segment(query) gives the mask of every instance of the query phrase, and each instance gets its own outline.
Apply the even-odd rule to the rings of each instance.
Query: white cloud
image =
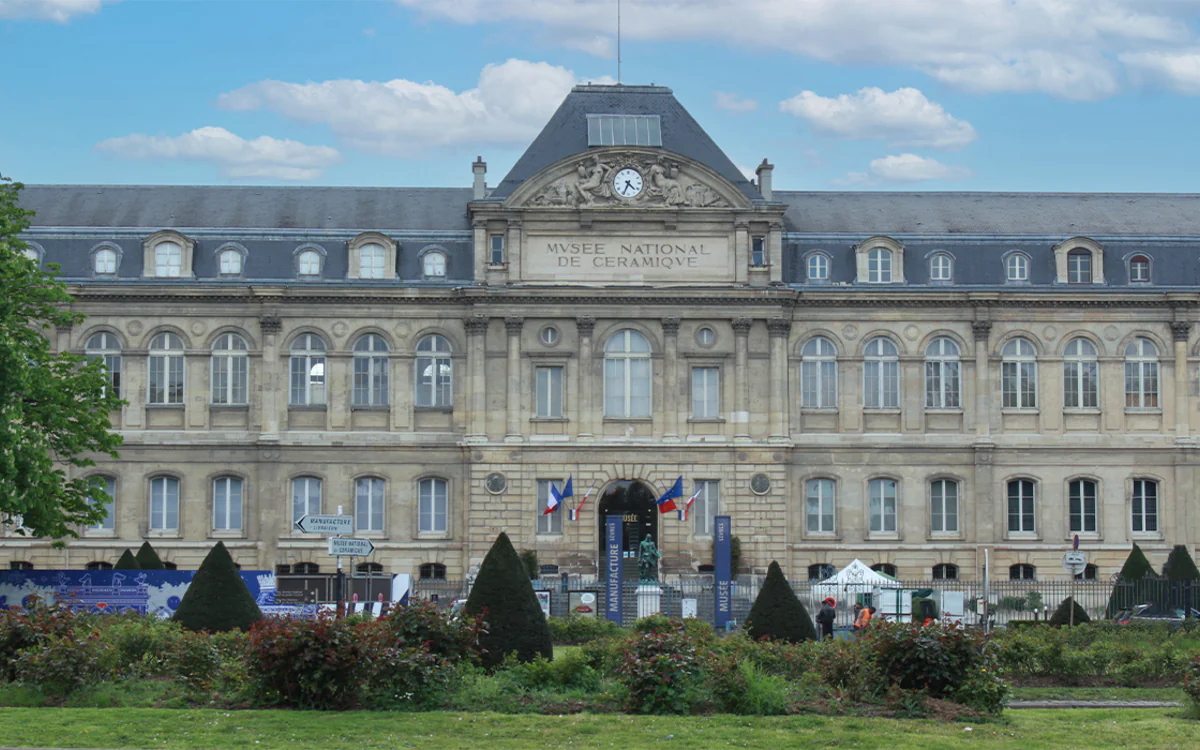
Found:
[[[577,80],[572,71],[545,63],[511,59],[501,64],[489,64],[482,70],[477,87],[460,93],[432,82],[419,83],[403,79],[385,81],[337,80],[301,83],[264,80],[219,96],[217,106],[236,111],[267,109],[299,122],[324,124],[356,148],[375,153],[402,156],[418,155],[430,148],[464,144],[525,144],[542,128]]]
[[[1099,99],[1115,93],[1120,87],[1119,55],[1178,50],[1198,41],[1193,26],[1199,0],[779,0],[624,0],[622,7],[622,36],[633,41],[713,40],[739,48],[774,50],[835,64],[900,66],[918,70],[956,87],[973,92],[1040,92],[1075,100]],[[425,15],[464,24],[514,21],[542,25],[552,37],[580,49],[577,39],[615,36],[615,16],[611,0],[394,0]]]
[[[0,19],[23,19],[48,20],[60,23],[66,23],[74,16],[82,14],[92,14],[98,12],[105,0],[0,0]]]
[[[952,181],[965,179],[973,174],[970,170],[961,166],[944,164],[934,159],[909,153],[898,155],[891,155],[871,161],[867,172],[852,172],[835,183],[843,185],[861,185],[868,186],[890,184],[912,183],[930,180],[941,180]]]
[[[902,88],[890,93],[875,87],[866,87],[853,94],[843,94],[835,98],[822,97],[811,91],[805,91],[780,103],[780,110],[806,119],[815,132],[844,138],[864,140],[882,140],[896,147],[926,147],[940,149],[959,149],[973,142],[978,137],[970,123],[958,120],[946,113],[941,105],[930,101],[916,88]]]
[[[97,144],[96,149],[130,160],[179,160],[214,164],[220,168],[223,177],[235,179],[273,179],[295,181],[311,180],[320,176],[323,170],[340,162],[341,157],[337,150],[327,146],[311,146],[296,141],[275,139],[267,136],[246,140],[220,127],[203,127],[176,137],[137,134],[109,139]]]
[[[1174,53],[1162,52],[1144,52],[1121,55],[1120,60],[1129,68],[1133,77],[1167,86],[1177,92],[1189,96],[1200,96],[1200,51],[1193,50]]]
[[[753,111],[758,108],[758,101],[741,97],[735,93],[720,91],[714,92],[715,100],[715,105],[717,109],[741,113]]]

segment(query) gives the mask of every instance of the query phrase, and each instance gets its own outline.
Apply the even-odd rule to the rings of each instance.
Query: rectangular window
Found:
[[[359,248],[360,273],[359,277],[365,279],[385,279],[385,250],[383,246],[376,244],[366,244]]]
[[[353,373],[352,406],[386,406],[388,402],[388,357],[379,357],[355,356],[353,360]]]
[[[719,374],[720,370],[716,367],[693,367],[692,372],[692,416],[699,419],[714,418],[719,417]]]
[[[1036,394],[1036,362],[1002,362],[1002,408],[1036,408],[1037,403]]]
[[[247,356],[227,356],[215,355],[212,359],[212,403],[218,405],[245,405],[247,401],[248,361]]]
[[[241,479],[232,477],[222,477],[214,480],[213,491],[213,530],[232,531],[241,530],[242,521],[243,483]]]
[[[956,409],[961,407],[960,394],[960,378],[959,369],[960,363],[956,361],[927,361],[925,365],[926,373],[926,408],[935,409]]]
[[[368,477],[356,480],[356,531],[382,531],[384,516],[384,483],[382,479]]]
[[[689,512],[689,516],[694,524],[694,534],[698,537],[710,537],[714,533],[715,523],[715,518],[719,511],[719,480],[695,480],[695,490],[698,494]]]
[[[1091,266],[1092,260],[1091,254],[1087,252],[1073,252],[1068,254],[1068,283],[1077,284],[1088,284],[1092,282],[1092,270]]]
[[[1008,483],[1008,523],[1010,533],[1033,533],[1035,529],[1035,483],[1031,480],[1015,480]]]
[[[417,361],[417,394],[416,405],[427,407],[450,407],[452,403],[452,366],[450,357],[419,357]]]
[[[897,485],[894,480],[886,479],[878,479],[870,481],[870,531],[875,532],[893,532],[897,531],[896,497]]]
[[[1126,407],[1133,409],[1151,409],[1158,408],[1158,362],[1152,361],[1125,361]]]
[[[561,491],[562,483],[557,480],[537,479],[536,534],[562,534],[562,519],[565,509],[561,507],[551,514],[544,514],[550,495],[551,486]]]
[[[505,262],[504,253],[504,236],[500,234],[490,235],[490,263],[493,265],[501,265]]]
[[[150,528],[159,531],[173,531],[178,529],[179,487],[179,481],[172,477],[160,477],[151,480],[151,499]]]
[[[1069,408],[1098,408],[1098,363],[1091,361],[1067,361],[1064,366],[1064,407]]]
[[[153,404],[183,404],[184,357],[176,355],[155,355],[149,357],[149,396],[148,403]]]
[[[324,405],[326,401],[325,380],[325,358],[313,356],[291,356],[290,361],[290,405]]]
[[[1094,533],[1097,529],[1097,483],[1087,480],[1076,480],[1069,483],[1069,500],[1070,532],[1075,533]]]
[[[446,533],[448,526],[448,484],[445,480],[434,478],[421,480],[419,484],[419,528],[421,533]]]
[[[837,408],[837,379],[836,375],[837,365],[836,360],[824,360],[802,361],[801,370],[802,391],[801,400],[802,406],[808,408]]]
[[[766,265],[766,252],[765,237],[759,236],[755,236],[751,238],[751,265],[757,267],[761,267]]]
[[[953,533],[958,531],[958,483],[951,480],[936,480],[930,484],[931,530],[935,533]]]
[[[634,145],[662,147],[660,119],[660,115],[619,115],[587,114],[588,146],[609,146]]]
[[[831,533],[835,532],[834,523],[835,483],[829,479],[814,479],[807,482],[806,499],[806,528],[809,533]]]
[[[121,360],[122,358],[120,354],[107,354],[103,356],[103,360],[107,378],[107,383],[106,390],[109,390],[114,396],[119,398],[121,394]]]
[[[1158,482],[1151,480],[1138,479],[1133,481],[1132,512],[1132,532],[1157,532],[1158,496]]]
[[[182,258],[182,247],[175,242],[162,242],[155,247],[155,277],[175,278],[181,276]]]
[[[316,515],[321,513],[322,503],[322,483],[320,479],[315,477],[302,477],[293,479],[292,486],[293,523],[306,515]]]
[[[544,366],[536,368],[536,391],[535,395],[536,405],[536,416],[543,418],[561,418],[563,414],[563,366]]]
[[[895,361],[865,361],[864,366],[864,407],[869,408],[899,408],[899,363]]]
[[[95,500],[94,504],[103,508],[105,512],[105,518],[90,528],[99,531],[110,531],[114,529],[114,520],[116,481],[113,477],[103,477],[104,489],[107,497]]]

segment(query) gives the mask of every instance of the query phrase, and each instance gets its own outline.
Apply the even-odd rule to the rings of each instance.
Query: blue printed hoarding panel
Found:
[[[716,585],[714,624],[719,631],[725,629],[732,616],[731,565],[731,516],[715,516],[715,563]]]
[[[605,600],[605,615],[607,619],[618,624],[622,624],[622,577],[623,515],[606,515],[606,566],[607,576]]]

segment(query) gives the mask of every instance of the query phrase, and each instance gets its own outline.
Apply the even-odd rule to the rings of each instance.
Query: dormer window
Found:
[[[870,250],[868,258],[868,273],[867,282],[872,283],[890,283],[892,279],[892,252],[886,249],[877,247]]]
[[[824,282],[829,280],[829,257],[822,253],[814,253],[808,257],[806,264],[806,274],[808,282]]]
[[[359,249],[360,272],[359,277],[365,279],[385,279],[385,251],[382,246],[374,243],[363,244]]]
[[[226,249],[221,252],[219,256],[219,271],[221,275],[239,275],[242,271],[242,257],[241,253],[234,249]]]
[[[164,241],[157,244],[154,249],[155,277],[164,278],[176,278],[181,275],[182,265],[182,248],[178,243],[170,241]]]
[[[321,256],[318,251],[311,249],[307,249],[300,252],[297,260],[298,274],[302,276],[316,277],[321,275]]]
[[[1150,282],[1150,262],[1148,257],[1143,255],[1136,255],[1131,258],[1129,262],[1129,278],[1131,283],[1146,283]]]
[[[1094,240],[1086,237],[1073,237],[1053,247],[1057,284],[1104,284],[1104,247]]]
[[[950,282],[952,279],[952,262],[950,256],[944,253],[936,253],[930,260],[930,280],[936,282]]]
[[[1089,251],[1077,248],[1069,252],[1067,258],[1068,284],[1092,284],[1092,255]]]
[[[601,146],[662,146],[660,118],[658,115],[625,115],[587,114],[588,147]]]
[[[490,265],[503,265],[505,261],[504,252],[504,235],[500,234],[494,234],[490,236]]]
[[[93,263],[94,273],[98,275],[115,275],[117,268],[117,253],[111,248],[107,247],[103,247],[95,251],[93,258]]]
[[[1005,263],[1005,269],[1006,281],[1009,283],[1024,283],[1029,281],[1029,262],[1028,257],[1020,253],[1013,253],[1006,258]]]
[[[445,277],[446,273],[446,258],[445,254],[437,250],[432,250],[425,253],[423,257],[423,276],[428,279],[440,279]]]
[[[390,280],[396,278],[396,261],[398,249],[397,244],[386,235],[376,232],[365,232],[352,239],[348,246],[349,255],[348,278],[368,280]],[[318,250],[316,246],[303,248]]]
[[[762,236],[755,236],[751,238],[751,267],[762,267],[766,265],[766,238]]]

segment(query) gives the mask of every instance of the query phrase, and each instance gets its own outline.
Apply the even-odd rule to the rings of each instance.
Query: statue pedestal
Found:
[[[662,590],[657,584],[651,583],[642,583],[637,587],[638,619],[661,613],[661,598]]]

